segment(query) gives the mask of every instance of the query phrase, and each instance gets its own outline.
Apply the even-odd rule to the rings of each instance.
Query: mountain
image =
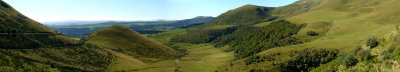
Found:
[[[28,32],[35,33],[40,32],[55,33],[55,31],[45,26],[40,24],[37,22],[33,20],[28,18],[22,14],[17,11],[9,5],[2,1],[1,4],[1,8],[0,6],[1,11],[0,18],[1,18],[0,22],[4,24],[1,24],[0,27],[1,28],[0,32],[4,33],[9,32]]]
[[[214,19],[214,17],[208,16],[197,16],[197,17],[189,19],[181,20],[175,22],[170,24],[166,24],[170,26],[175,26],[175,28],[178,28],[184,26],[195,24],[204,23],[208,22],[213,19]]]
[[[271,7],[264,7],[252,5],[246,5],[241,7],[234,9],[222,14],[208,22],[203,25],[199,25],[199,27],[189,29],[187,34],[174,37],[172,41],[176,42],[195,43],[206,43],[211,42],[218,37],[223,35],[230,34],[236,30],[239,26],[253,25],[264,22],[271,21],[280,18],[276,16],[273,16],[272,11],[275,9]]]
[[[106,47],[112,50],[128,54],[129,55],[136,57],[148,57],[155,58],[172,59],[178,55],[177,51],[149,38],[143,36],[138,33],[130,28],[119,25],[112,25],[114,26],[107,27],[94,32],[84,39],[87,42],[93,43],[102,46]]]
[[[275,9],[271,7],[264,7],[252,5],[246,5],[239,8],[234,9],[220,15],[214,19],[207,23],[207,24],[214,25],[212,24],[225,25],[233,25],[250,24],[254,24],[256,23],[268,21],[276,19],[277,18],[271,15],[271,10]]]
[[[45,22],[40,22],[43,24],[47,26],[51,26],[66,25],[72,25],[87,24],[94,24],[107,22],[109,21],[85,21],[71,20],[67,20],[65,21],[59,21]]]
[[[50,72],[57,71],[105,71],[113,59],[113,55],[100,47],[90,44],[84,44],[80,42],[57,33],[53,30],[23,15],[14,9],[3,1],[0,1],[0,40],[1,45],[0,46],[0,71],[4,72],[29,71],[37,72],[50,71]]]
[[[209,21],[214,18],[213,17],[205,16],[200,16],[193,18],[189,19],[173,21],[137,21],[131,22],[113,21],[101,22],[89,24],[86,24],[86,22],[78,23],[74,24],[62,25],[47,25],[50,27],[61,33],[65,34],[72,37],[76,37],[79,38],[84,37],[90,34],[90,33],[100,29],[103,28],[113,25],[121,25],[126,26],[142,34],[152,34],[164,32],[167,30],[174,29],[189,25],[193,24],[204,23]]]
[[[275,71],[282,72],[302,71],[321,72],[328,72],[341,71],[345,72],[354,71],[397,71],[397,66],[399,47],[398,40],[399,36],[398,25],[400,17],[398,17],[399,9],[396,5],[400,4],[400,1],[392,0],[353,0],[349,1],[345,0],[301,0],[291,5],[276,8],[273,11],[274,15],[281,16],[280,18],[295,24],[307,24],[293,36],[303,42],[298,44],[281,46],[263,50],[247,57],[240,59],[219,67],[218,72],[244,71],[255,72]],[[255,25],[266,26],[270,26],[274,22],[263,22]],[[243,41],[245,44],[250,42]]]

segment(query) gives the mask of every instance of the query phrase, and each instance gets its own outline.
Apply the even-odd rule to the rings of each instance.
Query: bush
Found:
[[[358,51],[362,50],[362,46],[357,46],[353,53],[353,54],[357,54],[358,52]]]
[[[369,59],[370,59],[370,50],[361,50],[357,52],[356,55],[356,59],[359,61],[365,61]]]
[[[366,46],[368,46],[372,48],[374,48],[378,46],[379,42],[378,43],[377,38],[373,37],[373,38],[368,39],[368,42],[367,40]]]
[[[317,49],[313,50],[307,49],[303,49],[305,50],[298,51],[294,51],[289,54],[295,58],[287,62],[284,62],[278,65],[280,68],[282,72],[304,71],[308,71],[314,68],[314,67],[318,67],[320,64],[324,64],[329,62],[336,58],[337,52],[338,54],[337,50],[333,50]]]
[[[383,51],[381,52],[383,53],[381,53],[383,57],[384,55],[383,59],[386,60],[392,59],[394,57],[392,53],[394,52],[395,48],[393,47],[388,47],[390,48],[386,49]]]
[[[307,35],[311,36],[315,36],[319,35],[319,34],[313,31],[309,31],[308,30]]]
[[[343,55],[342,55],[338,58],[340,58],[339,63],[341,65],[346,66],[344,67],[349,67],[354,65],[358,62],[357,61],[355,58],[354,54],[350,54],[348,53]]]

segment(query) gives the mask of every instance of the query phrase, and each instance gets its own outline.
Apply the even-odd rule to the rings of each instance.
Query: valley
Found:
[[[188,49],[188,55],[182,56],[184,57],[179,58],[179,62],[176,69],[175,66],[174,66],[176,62],[175,60],[168,60],[165,62],[171,62],[169,63],[164,63],[169,65],[168,66],[151,68],[142,70],[138,70],[137,72],[154,72],[169,71],[173,71],[177,69],[180,72],[208,72],[215,71],[218,66],[223,64],[228,63],[233,60],[233,53],[231,52],[223,52],[223,50],[214,48],[209,44],[181,44],[184,49]],[[156,65],[164,65],[160,63],[156,63],[158,64],[153,64]]]
[[[216,17],[200,16],[188,19],[169,21],[91,21],[74,23],[62,22],[59,24],[47,24],[47,26],[25,16],[3,1],[0,1],[0,72],[395,72],[400,70],[400,39],[400,14],[399,1],[394,0],[300,0],[291,4],[278,7],[267,7],[248,4],[225,12]]]

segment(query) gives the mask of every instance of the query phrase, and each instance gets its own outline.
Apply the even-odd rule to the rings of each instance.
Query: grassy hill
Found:
[[[249,24],[253,24],[267,21],[276,19],[276,17],[271,16],[271,12],[273,9],[274,8],[265,7],[250,5],[246,5],[239,8],[235,9],[234,9],[220,15],[214,19],[207,23],[207,25],[238,25]]]
[[[0,40],[1,45],[0,46],[0,71],[5,72],[26,72],[35,71],[39,72],[48,71],[54,72],[61,71],[106,71],[108,66],[113,60],[113,55],[102,48],[95,45],[89,44],[85,44],[57,33],[53,30],[31,19],[26,17],[14,9],[3,1],[0,1]]]
[[[177,51],[149,38],[143,36],[131,29],[130,28],[119,25],[114,25],[109,27],[101,29],[95,32],[94,32],[86,38],[85,37],[85,41],[92,43],[97,44],[101,46],[107,47],[115,51],[121,52],[132,56],[139,57],[164,58],[162,59],[172,59],[178,55]]]
[[[33,33],[42,32],[55,33],[55,31],[33,20],[28,18],[22,14],[17,11],[9,5],[3,1],[0,2],[1,8],[0,6],[1,11],[0,12],[0,21],[2,24],[0,26],[0,31],[1,33],[18,32],[26,32]]]
[[[239,25],[253,25],[257,23],[269,21],[276,19],[278,18],[273,16],[272,17],[271,12],[274,8],[264,7],[252,5],[246,5],[239,8],[234,9],[222,14],[208,22],[202,25],[197,26],[199,27],[190,28],[186,31],[189,33],[183,35],[177,36],[173,38],[172,39],[173,42],[177,42],[196,43],[207,43],[212,41],[219,36],[232,33]]]
[[[397,44],[398,40],[398,22],[399,17],[396,17],[398,12],[398,7],[394,5],[400,4],[400,1],[390,0],[325,0],[302,0],[294,4],[302,3],[305,4],[313,2],[306,11],[284,18],[284,19],[296,24],[307,24],[307,26],[300,30],[296,35],[302,39],[307,38],[305,43],[268,49],[249,57],[219,67],[218,71],[224,72],[229,71],[312,71],[316,72],[343,71],[398,71],[398,55],[392,55],[394,54],[398,54],[399,45]],[[306,37],[308,35],[313,35],[312,31],[318,33],[317,37],[310,36]],[[279,8],[283,9],[286,7],[281,7]]]

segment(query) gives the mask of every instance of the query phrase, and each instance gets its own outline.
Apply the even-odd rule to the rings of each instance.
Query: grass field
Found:
[[[223,52],[223,50],[222,49],[214,48],[212,45],[208,44],[204,44],[199,47],[187,49],[189,50],[189,54],[186,56],[182,57],[180,62],[179,65],[179,71],[186,72],[211,72],[216,71],[216,68],[220,65],[226,64],[232,61],[233,61],[233,52]],[[196,46],[195,44],[194,46]]]
[[[389,39],[394,38],[393,33],[397,31],[397,25],[399,17],[392,17],[399,14],[392,14],[398,12],[398,9],[387,9],[394,7],[391,5],[396,5],[400,3],[400,1],[388,0],[356,0],[352,1],[338,0],[322,0],[320,5],[315,6],[310,10],[308,12],[291,17],[285,19],[296,24],[301,24],[305,23],[308,25],[297,34],[300,36],[305,36],[306,32],[311,31],[315,31],[324,35],[312,41],[302,44],[280,47],[275,48],[267,50],[257,54],[256,56],[266,56],[273,55],[278,53],[281,55],[274,58],[274,61],[267,61],[256,64],[250,65],[245,65],[245,60],[240,60],[236,62],[232,62],[233,66],[228,65],[224,66],[220,66],[221,70],[226,69],[233,71],[239,71],[262,70],[273,71],[280,68],[266,67],[267,66],[273,66],[272,62],[276,63],[285,62],[294,58],[287,54],[293,51],[298,51],[304,49],[321,49],[338,50],[341,52],[349,52],[355,49],[357,46],[364,45],[368,38],[376,37],[385,39]],[[357,70],[368,69],[362,66],[368,66],[369,63],[372,67],[372,63],[365,62],[358,64],[353,68],[348,68],[351,69],[360,68]],[[336,60],[333,61],[323,65],[315,70],[313,70],[318,72],[329,65],[337,65]],[[269,23],[262,23],[255,25],[258,26],[266,25]],[[381,51],[374,51],[377,49],[373,49],[375,55]],[[387,49],[391,46],[386,46]],[[372,60],[376,61],[374,57]]]
[[[225,52],[224,53],[222,49],[215,48],[210,44],[194,44],[180,43],[176,45],[178,45],[183,48],[189,50],[189,54],[181,58],[178,65],[178,68],[180,72],[211,72],[216,71],[217,67],[224,64],[231,62],[233,59],[233,52]],[[118,64],[113,66],[120,66],[117,68],[113,67],[112,69],[120,69],[124,71],[141,72],[166,72],[173,71],[176,69],[174,65],[175,61],[176,60],[165,60],[154,62],[145,62],[141,65],[142,62],[138,61],[134,59],[127,60],[125,58],[118,58],[121,59],[125,59],[125,60],[117,60]],[[134,66],[129,64],[132,63],[130,64],[139,63],[139,66]],[[122,66],[126,66],[127,67],[119,68]],[[143,67],[138,67],[140,66],[145,66]],[[130,70],[128,69],[131,68]],[[139,69],[134,69],[137,68]]]

